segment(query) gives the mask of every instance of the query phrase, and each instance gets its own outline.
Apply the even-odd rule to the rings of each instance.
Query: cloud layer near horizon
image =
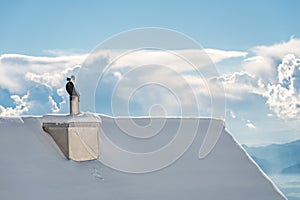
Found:
[[[213,49],[205,49],[206,52],[214,62],[222,67],[222,61],[234,58],[238,58],[242,60],[239,69],[226,74],[222,74],[218,77],[211,77],[211,79],[216,79],[224,84],[228,101],[242,101],[248,98],[249,95],[256,95],[264,100],[270,111],[269,115],[273,114],[280,118],[299,118],[299,73],[300,39],[292,38],[288,41],[270,46],[262,46],[254,47],[249,53],[254,56],[247,56],[247,52],[233,51],[225,51]],[[67,96],[64,90],[65,78],[71,74],[75,74],[80,70],[80,66],[86,58],[87,54],[67,55],[60,55],[53,57],[38,57],[15,54],[5,54],[0,56],[0,89],[4,95],[1,100],[0,107],[0,115],[4,116],[25,115],[32,115],[50,113],[67,113],[68,109],[66,104]],[[145,52],[141,51],[136,54],[133,54],[115,63],[107,77],[108,85],[121,79],[128,68],[145,63],[145,59],[155,62],[158,58],[163,65],[170,65],[181,74],[199,95],[207,92],[202,82],[184,66],[175,60],[165,55],[154,52]],[[193,59],[193,55],[197,53],[197,50],[185,50],[184,54],[190,59]],[[114,51],[107,51],[103,53],[103,58],[109,64],[111,55]],[[145,100],[141,94],[137,93],[136,101]],[[150,106],[152,102],[144,102]]]
[[[67,55],[60,55],[53,57],[40,57],[15,54],[4,54],[0,56],[0,89],[6,98],[1,98],[0,109],[0,116],[39,115],[49,113],[67,113],[68,109],[66,105],[67,96],[64,90],[65,78],[70,75],[78,73],[80,66],[87,57],[87,54]],[[135,55],[131,55],[113,65],[113,69],[106,78],[106,82],[115,81],[121,78],[124,69],[141,65],[145,63],[145,59],[148,59],[150,63],[155,63],[155,59],[159,59],[163,65],[172,65],[177,70],[185,72],[191,69],[186,69],[166,54],[155,52],[140,51]],[[208,48],[207,53],[214,62],[219,62],[225,59],[237,57],[246,57],[246,52],[213,50]],[[110,62],[110,58],[114,51],[104,51],[100,53],[107,64]],[[189,57],[187,59],[193,59],[193,56],[196,55],[198,50],[182,50],[183,54]],[[187,75],[191,83],[197,85],[198,83],[193,80],[191,75]],[[97,73],[96,71],[91,73]]]

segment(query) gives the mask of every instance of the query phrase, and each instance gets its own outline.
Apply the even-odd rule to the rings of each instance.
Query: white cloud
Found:
[[[258,55],[248,58],[247,58],[244,60],[243,67],[245,71],[251,74],[255,74],[256,76],[260,77],[267,82],[273,80],[276,75],[274,68],[274,61],[268,57],[265,57]]]
[[[277,59],[281,60],[285,55],[289,54],[293,54],[297,57],[300,57],[300,38],[297,38],[291,37],[289,41],[284,41],[280,43],[275,44],[270,46],[257,46],[252,49],[255,54],[263,57]]]
[[[300,79],[296,74],[299,74],[300,60],[293,55],[289,54],[284,57],[281,64],[278,67],[278,79],[277,83],[268,85],[267,90],[264,95],[267,99],[267,104],[272,111],[280,118],[300,118],[300,89],[296,83],[299,83]]]
[[[36,88],[28,90],[28,91],[25,95],[21,96],[17,95],[11,95],[10,98],[12,99],[15,106],[13,107],[4,107],[0,104],[0,115],[3,116],[9,116],[32,115],[36,114],[53,113],[59,112],[60,110],[53,98],[49,95],[48,90],[43,90],[43,88],[38,86],[36,86]]]
[[[44,52],[53,56],[59,57],[64,56],[78,56],[86,54],[82,49],[48,49],[50,50],[45,50]]]
[[[214,49],[205,49],[205,51],[215,64],[216,63],[220,62],[226,59],[241,57],[246,57],[248,53],[247,52],[237,51],[226,51]]]
[[[300,59],[295,57],[295,55],[293,54],[289,54],[284,57],[281,64],[278,67],[278,81],[282,86],[290,89],[294,89],[295,84],[294,86],[295,78],[297,77],[294,77],[295,70],[299,70],[298,69],[300,65]]]
[[[56,102],[55,102],[51,96],[48,96],[49,102],[51,106],[51,111],[55,113],[59,112],[60,111],[59,107],[58,107]]]
[[[195,67],[199,69],[200,68],[209,65],[213,65],[213,63],[217,63],[227,59],[239,57],[244,57],[248,54],[246,52],[236,51],[225,51],[213,49],[195,49],[175,50],[171,51],[163,50],[145,50],[141,49],[141,50],[127,52],[125,51],[119,56],[116,59],[115,55],[117,52],[109,51],[105,52],[110,55],[111,60],[115,60],[111,67],[117,69],[122,68],[135,67],[139,67],[146,64],[151,65],[155,64],[158,65],[169,67],[179,72],[184,72],[194,70]],[[197,65],[192,67],[191,63]],[[97,52],[94,56],[97,58]],[[104,54],[101,51],[100,54]]]
[[[113,71],[113,76],[117,78],[119,81],[122,77],[122,76],[121,72],[117,71],[115,71],[114,73]]]
[[[10,116],[14,115],[31,114],[41,114],[44,112],[58,112],[62,108],[63,102],[58,106],[54,99],[54,96],[61,97],[64,101],[63,93],[58,94],[57,89],[64,87],[64,84],[66,76],[76,73],[79,67],[75,65],[80,63],[85,59],[86,55],[77,55],[54,57],[41,57],[29,56],[14,54],[5,54],[0,56],[0,89],[4,89],[10,92],[12,101],[16,106],[12,106],[4,107],[2,103],[6,102],[0,102],[2,105],[0,108],[0,115]],[[34,107],[33,104],[37,104]]]
[[[180,113],[185,116],[189,116],[190,115],[195,116],[199,115],[196,108],[196,96],[197,96],[191,88],[188,82],[183,76],[176,73],[168,68],[153,66],[149,66],[145,67],[137,68],[124,74],[120,80],[116,84],[115,96],[113,96],[113,106],[115,109],[116,115],[122,115],[126,114],[128,102],[130,102],[141,108],[137,113],[141,115],[147,115],[154,104],[159,105],[165,109],[167,115],[180,115]]]
[[[226,74],[222,74],[219,79],[224,85],[227,99],[232,100],[247,100],[251,94],[256,94],[258,99],[264,100],[271,111],[279,118],[289,119],[300,118],[300,62],[300,39],[292,38],[289,41],[269,46],[259,46],[252,49],[254,55],[245,59],[243,63],[243,70],[239,72],[234,72]]]
[[[36,79],[41,79],[41,81],[45,81],[45,79],[42,79],[43,76],[51,77],[51,79],[47,80],[53,86],[60,84],[61,77],[62,71],[67,70],[71,70],[75,66],[82,63],[85,58],[85,55],[77,56],[46,57],[40,57],[30,56],[15,54],[5,54],[0,56],[0,87],[8,90],[12,93],[24,93],[31,87],[36,84],[31,80],[39,81]],[[44,83],[47,84],[47,82]]]
[[[21,97],[17,95],[11,95],[11,99],[14,101],[15,107],[8,107],[6,108],[0,105],[0,112],[1,116],[7,116],[7,117],[23,115],[22,114],[29,111],[27,100],[28,98],[28,94],[25,94],[25,95]]]
[[[235,119],[236,118],[236,114],[232,111],[230,111],[230,115],[232,119]]]
[[[188,90],[182,88],[182,81],[178,80],[176,76],[180,77],[192,88],[191,92],[198,100],[200,107],[206,108],[210,106],[208,98],[211,92],[216,93],[210,95],[217,95],[220,90],[210,91],[208,87],[214,88],[219,86],[214,83],[221,81],[224,85],[226,92],[226,97],[232,100],[241,100],[246,99],[249,94],[255,94],[267,97],[270,108],[273,111],[275,107],[271,97],[269,97],[266,91],[273,90],[279,91],[270,81],[266,81],[265,77],[261,75],[266,67],[268,72],[275,67],[270,64],[273,57],[270,49],[278,48],[287,49],[286,46],[297,44],[299,40],[292,38],[290,41],[274,47],[270,47],[263,46],[252,49],[257,55],[245,59],[244,66],[245,71],[231,73],[222,75],[218,78],[212,77],[201,77],[190,72],[195,70],[189,63],[184,61],[181,56],[190,61],[197,59],[202,56],[204,61],[196,67],[201,67],[210,64],[210,58],[213,62],[217,63],[227,59],[247,56],[247,52],[235,51],[225,51],[213,49],[197,50],[183,50],[170,52],[150,50],[142,50],[133,52],[122,56],[113,62],[111,66],[107,71],[109,75],[106,80],[111,85],[123,80],[127,72],[143,65],[157,64],[173,70],[175,73],[166,73],[163,68],[159,70],[153,70],[147,73],[143,72],[137,74],[131,81],[135,85],[136,85],[146,80],[150,73],[154,76],[156,80],[160,80],[168,85],[166,86],[176,88],[177,93],[180,89],[184,92]],[[38,105],[47,105],[45,109],[40,106],[41,112],[68,112],[68,107],[66,103],[68,99],[64,90],[65,78],[72,74],[76,74],[79,70],[80,66],[87,56],[86,54],[72,54],[60,51],[55,51],[56,57],[39,57],[11,54],[5,54],[0,57],[0,88],[8,90],[11,94],[15,94],[21,97],[27,94],[31,94],[30,90],[46,87],[47,89],[42,89],[45,97],[42,102],[38,97],[31,98],[35,95],[30,95],[26,102],[25,110],[20,110],[17,105],[13,108],[7,108],[1,107],[1,113],[13,112],[16,114],[33,113],[34,109],[29,106],[34,103]],[[99,61],[99,55],[91,55],[96,57],[88,60],[93,63],[94,68],[90,68],[90,73],[95,74],[99,73],[99,64],[104,65],[108,64],[118,54],[117,50],[107,50],[99,52],[102,61]],[[170,102],[174,102],[174,106],[178,104],[169,96],[163,97],[162,90],[158,90],[156,94],[153,90],[154,99],[149,98],[141,93],[135,99],[141,103],[141,99],[149,103],[158,99],[165,100],[160,102],[172,105]],[[289,78],[292,69],[288,70],[281,68],[280,77],[281,82],[286,81],[294,81]],[[183,105],[191,110],[194,106],[189,98],[180,93],[178,95],[182,97]],[[80,87],[82,91],[90,84],[94,84],[90,80],[85,82]],[[217,75],[208,71],[212,68],[210,65],[207,69],[203,69],[204,73]],[[119,94],[120,97],[126,95],[128,91],[124,85],[124,92]],[[276,58],[280,55],[277,51]],[[280,94],[285,93],[281,89]],[[275,71],[275,75],[280,72]],[[233,118],[234,113],[230,113]],[[268,69],[267,65],[272,66]],[[58,96],[61,100],[57,101]],[[130,89],[131,85],[127,85]]]
[[[247,72],[243,71],[239,72],[236,72],[222,75],[217,79],[223,83],[226,93],[226,95],[227,99],[232,100],[242,100],[248,97],[247,96],[247,95],[252,94],[262,94],[264,91],[264,86],[261,82],[260,78]]]
[[[281,62],[278,66],[272,66],[272,68],[276,69],[275,75],[276,79],[272,80],[268,80],[268,78],[264,78],[261,74],[254,75],[249,72],[235,72],[231,74],[224,74],[219,78],[223,83],[226,91],[226,95],[227,99],[234,100],[246,100],[250,94],[257,94],[259,98],[265,98],[266,104],[269,108],[277,117],[285,119],[300,118],[300,59],[293,54],[289,54],[284,56]],[[251,60],[253,66],[255,69],[255,62]],[[261,62],[257,62],[258,66],[260,66]]]
[[[250,128],[254,129],[257,127],[249,120],[247,120],[246,125],[249,129]]]
[[[131,95],[136,98],[130,102],[143,110],[144,114],[148,114],[148,110],[153,103],[164,105],[168,115],[178,115],[178,104],[174,95],[170,95],[171,92],[181,97],[181,107],[188,110],[185,115],[195,112],[195,106],[199,106],[206,110],[200,113],[207,113],[211,108],[210,95],[222,97],[222,87],[215,82],[213,82],[209,79],[213,75],[217,75],[217,71],[213,68],[213,64],[208,56],[212,57],[215,62],[234,57],[243,57],[247,54],[244,52],[215,50],[211,49],[206,51],[189,49],[190,50],[163,51],[165,50],[150,50],[140,49],[142,50],[130,51],[129,52],[118,50],[121,52],[113,51],[107,51],[105,52],[99,51],[91,55],[83,65],[85,66],[84,70],[90,80],[98,81],[97,75],[94,71],[105,71],[104,75],[98,84],[107,86],[102,88],[103,92],[99,97],[103,99],[111,94],[104,89],[116,87],[117,91],[118,105],[124,102],[124,109],[128,106],[128,102],[131,94],[135,89],[139,91]],[[154,88],[147,87],[135,88],[137,86],[141,86],[150,82],[157,87]],[[199,99],[198,103],[192,102],[193,98]],[[91,101],[83,107],[87,107],[94,103]],[[82,99],[89,95],[93,94],[82,95]],[[82,84],[88,84],[81,80]],[[82,101],[86,102],[89,100],[85,99]],[[95,89],[91,85],[90,89]],[[211,85],[210,90],[207,89]],[[201,70],[201,75],[198,74]],[[161,89],[166,88],[167,90]]]
[[[251,49],[251,50],[255,55],[246,59],[243,68],[248,72],[256,75],[263,78],[263,82],[276,82],[277,78],[277,66],[280,61],[288,54],[292,54],[296,56],[296,57],[300,57],[300,38],[295,38],[291,37],[289,41],[284,41],[280,43],[268,46],[257,46]]]

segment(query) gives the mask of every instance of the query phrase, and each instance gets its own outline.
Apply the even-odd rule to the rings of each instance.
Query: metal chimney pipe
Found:
[[[68,77],[67,79],[68,83],[66,85],[66,89],[70,97],[70,114],[72,115],[76,115],[80,113],[79,104],[79,98],[80,96],[78,90],[76,89],[75,82],[75,76],[71,76],[71,78]]]

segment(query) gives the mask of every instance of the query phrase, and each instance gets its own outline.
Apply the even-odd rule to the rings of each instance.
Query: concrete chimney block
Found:
[[[71,122],[67,123],[43,123],[43,127],[44,131],[48,132],[54,140],[67,159],[70,159],[76,161],[83,161],[94,160],[99,157],[99,141],[98,134],[100,123],[98,122]]]

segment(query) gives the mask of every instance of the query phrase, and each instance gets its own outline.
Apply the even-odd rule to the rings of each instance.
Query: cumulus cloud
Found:
[[[9,117],[14,116],[18,116],[24,113],[29,111],[27,99],[28,99],[28,94],[25,94],[25,95],[21,97],[17,95],[11,95],[11,100],[12,98],[14,105],[15,103],[15,107],[8,107],[6,108],[0,105],[0,112],[1,116],[7,116]]]
[[[10,97],[13,101],[14,107],[4,107],[0,105],[0,112],[1,116],[9,116],[30,115],[34,115],[38,114],[38,115],[46,113],[56,113],[60,111],[60,108],[51,95],[50,90],[50,89],[44,86],[36,85],[35,87],[28,90],[27,93],[22,96],[20,95],[11,95]]]
[[[179,115],[177,97],[175,95],[180,96],[181,106],[186,111],[185,115],[195,115],[195,107],[200,106],[206,110],[200,113],[208,113],[211,107],[209,99],[212,96],[222,97],[221,87],[209,79],[213,75],[217,75],[211,59],[215,62],[219,62],[225,59],[236,57],[243,57],[247,54],[245,52],[213,50],[198,50],[190,49],[169,51],[148,49],[139,49],[137,50],[128,52],[119,50],[102,52],[103,51],[97,51],[88,58],[84,65],[87,76],[82,78],[90,77],[89,80],[94,80],[98,81],[96,71],[104,71],[103,75],[97,84],[99,84],[98,92],[96,100],[107,106],[112,107],[103,102],[103,98],[110,102],[114,98],[118,98],[118,103],[113,105],[122,105],[119,110],[128,106],[128,102],[132,104],[136,111],[139,110],[138,115],[147,115],[153,103],[163,105],[167,114],[174,115]],[[117,95],[112,97],[111,91],[107,91],[109,87],[112,90],[116,90]],[[191,102],[191,96],[199,100],[199,103]],[[92,108],[87,106],[94,104],[91,100],[86,106],[84,103],[83,107]],[[106,54],[110,62],[102,57]],[[117,113],[116,115],[124,115],[129,113]],[[84,99],[88,95],[81,95]],[[91,85],[89,91],[94,89]],[[87,84],[83,80],[81,84]],[[144,86],[137,89],[136,86]],[[83,102],[89,102],[86,98]]]
[[[259,74],[252,73],[245,71],[228,74],[223,74],[219,78],[225,86],[227,99],[232,100],[246,100],[250,94],[256,94],[258,98],[264,98],[267,106],[277,117],[284,119],[300,119],[300,59],[294,54],[288,54],[282,57],[281,63],[277,65],[272,66],[272,69],[276,69],[274,74],[275,74],[276,79],[272,80],[265,78]],[[253,68],[263,67],[261,62],[255,62],[262,58],[252,57],[250,60]],[[261,48],[267,51],[267,55],[271,57],[271,51],[266,47]],[[279,51],[275,51],[274,57],[282,56]],[[274,46],[279,47],[283,45],[284,47],[288,44],[283,44]],[[297,42],[293,38],[291,43]],[[271,112],[266,116],[271,117]]]
[[[68,99],[64,89],[65,77],[79,72],[81,65],[88,55],[81,52],[75,54],[70,51],[53,50],[49,52],[55,56],[44,56],[44,57],[13,54],[4,54],[0,56],[0,89],[9,91],[11,95],[11,102],[14,106],[3,107],[3,103],[0,108],[0,115],[42,114],[49,112],[67,112],[67,108],[66,103]],[[166,53],[162,51],[143,50],[132,53],[112,63],[111,77],[106,80],[111,83],[121,80],[123,76],[128,70],[146,63],[156,64],[158,60],[160,65],[167,66],[181,73],[189,72],[193,68],[186,63],[183,63],[181,58],[177,54],[185,56],[187,60],[193,60],[197,55],[199,58],[199,51],[206,61],[203,65],[210,64],[210,59],[214,62],[219,62],[225,59],[237,57],[242,57],[246,56],[246,52],[232,51],[226,51],[210,49],[204,50],[181,50]],[[181,74],[189,83],[194,86],[196,92],[201,93],[208,92],[202,87],[203,83],[196,77],[190,74]],[[117,50],[105,50],[99,53],[104,58],[100,61],[107,64],[115,54],[118,54]],[[94,63],[96,67],[91,69],[91,73],[98,73],[97,63]],[[169,78],[169,84],[178,85],[178,82],[170,82],[174,80]],[[85,85],[89,85],[89,80],[80,87],[84,91]],[[156,75],[161,77],[161,72],[157,72]]]
[[[0,58],[0,87],[7,89],[12,93],[24,93],[31,87],[35,84],[29,79],[33,79],[37,80],[37,77],[44,75],[53,79],[47,81],[51,81],[52,86],[58,85],[61,77],[54,77],[62,73],[62,71],[67,69],[71,70],[76,65],[81,64],[85,56],[73,56],[51,57],[40,57],[30,56],[15,54],[3,54]]]
[[[263,82],[277,82],[277,66],[286,55],[291,54],[295,55],[296,57],[300,57],[300,39],[292,37],[290,40],[268,46],[257,46],[251,49],[254,56],[246,58],[243,67],[248,73],[254,74],[262,78]]]
[[[300,119],[300,59],[293,54],[289,54],[284,56],[280,64],[276,66],[272,66],[276,71],[276,79],[272,81],[264,78],[258,74],[259,75],[254,75],[249,72],[244,71],[220,75],[219,79],[224,85],[226,91],[226,95],[227,99],[232,100],[247,100],[251,94],[256,94],[258,98],[264,98],[267,106],[268,106],[270,111],[271,111],[278,117],[284,119]],[[268,117],[272,116],[269,112]],[[253,65],[256,62],[252,62]],[[262,63],[258,63],[259,66]]]
[[[235,72],[226,74],[222,74],[220,77],[216,78],[223,83],[226,93],[226,98],[230,100],[242,100],[246,98],[248,94],[262,94],[264,91],[264,85],[261,81],[261,79],[257,76],[244,71],[240,71],[242,72]]]
[[[245,59],[243,65],[244,70],[250,74],[252,74],[262,78],[265,81],[263,82],[268,82],[274,80],[274,77],[276,77],[276,71],[274,67],[275,63],[273,60],[268,57],[265,57],[258,55],[251,57]]]
[[[194,93],[184,76],[178,74],[168,68],[154,66],[150,66],[140,67],[128,72],[117,82],[114,93],[112,97],[113,106],[115,109],[115,115],[126,115],[128,102],[132,103],[141,108],[139,112],[133,111],[133,113],[137,113],[140,115],[145,115],[149,113],[154,104],[159,105],[165,110],[167,115],[171,115],[198,116],[196,99],[197,93]]]
[[[289,54],[293,54],[297,57],[300,57],[300,39],[298,38],[291,37],[290,40],[279,43],[273,45],[267,46],[257,46],[252,49],[252,50],[256,55],[260,55],[260,56],[272,58],[277,59],[282,59],[285,55]]]
[[[300,39],[292,38],[290,40],[269,46],[258,46],[251,49],[252,54],[244,59],[241,70],[221,75],[218,79],[224,84],[227,100],[232,101],[246,101],[251,98],[258,103],[265,102],[269,109],[274,114],[270,113],[269,112],[268,117],[275,115],[280,118],[291,119],[300,118],[300,105],[299,101],[300,97],[299,95],[300,91],[300,72],[299,68],[300,48]],[[250,95],[257,95],[256,99]]]
[[[63,93],[59,93],[60,88],[64,87],[65,77],[68,75],[76,73],[79,67],[75,65],[82,63],[86,56],[87,55],[75,55],[55,57],[42,57],[30,56],[15,54],[4,54],[0,56],[0,89],[9,91],[11,95],[11,100],[14,106],[5,107],[1,104],[0,111],[0,115],[10,116],[14,115],[33,114],[41,114],[49,112],[59,112],[64,103]],[[56,102],[59,98],[61,102]]]
[[[300,70],[300,59],[295,57],[292,53],[284,57],[281,64],[278,67],[278,79],[277,83],[267,85],[267,91],[263,94],[267,99],[267,104],[272,111],[280,118],[300,118],[300,88],[299,86],[300,78],[299,74]]]
[[[126,80],[126,74],[135,68],[145,65],[157,64],[172,69],[175,73],[166,73],[163,68],[152,68],[152,71],[138,73],[128,81],[136,85],[140,83],[151,74],[158,80],[165,81],[166,85],[175,87],[179,91],[188,91],[182,88],[182,82],[175,77],[180,76],[191,88],[190,92],[196,95],[200,107],[206,108],[210,106],[209,95],[217,95],[219,90],[210,91],[208,87],[217,87],[216,82],[223,82],[226,92],[226,97],[230,100],[242,100],[247,98],[249,94],[255,94],[265,98],[268,106],[277,115],[283,117],[296,117],[299,105],[296,99],[298,98],[299,81],[296,80],[298,67],[291,59],[285,59],[283,64],[277,68],[275,64],[292,48],[295,56],[300,55],[299,45],[300,39],[291,38],[289,41],[271,46],[262,46],[256,47],[251,50],[255,55],[247,58],[247,52],[235,51],[225,51],[213,49],[197,50],[190,49],[173,51],[173,52],[150,50],[139,50],[122,56],[117,59],[111,59],[118,55],[118,50],[105,50],[100,52],[101,60],[95,54],[95,59],[89,59],[93,64],[94,68],[89,69],[91,74],[100,74],[98,65],[106,65],[110,63],[110,67],[106,72],[104,84],[106,90],[113,89],[113,85]],[[80,53],[74,54],[54,50],[55,57],[40,57],[12,54],[5,54],[0,56],[0,89],[8,90],[11,94],[11,100],[15,106],[0,107],[0,115],[40,114],[48,112],[68,112],[67,102],[68,98],[64,89],[65,77],[79,72],[81,65],[88,55]],[[150,102],[169,104],[171,109],[165,109],[170,111],[177,106],[176,97],[163,89],[154,90],[150,87],[145,87],[145,93],[139,91],[133,94],[135,106],[139,107],[145,102],[144,107],[151,108]],[[212,65],[211,61],[218,63],[224,60],[237,57],[244,58],[242,71],[223,74],[219,77],[209,77]],[[193,61],[203,55],[203,62],[199,66],[208,77],[202,77],[193,73],[194,68],[180,56],[189,61]],[[191,111],[194,105],[191,105],[190,99],[180,93],[183,105]],[[132,87],[129,83],[123,86],[124,91],[120,91],[118,98],[127,98],[127,89]],[[90,80],[85,82],[79,87],[82,91],[90,85]],[[154,99],[145,94],[152,91]],[[101,96],[102,99],[111,100],[107,97]],[[237,117],[232,111],[232,118]],[[105,92],[106,96],[112,94]],[[40,98],[42,93],[45,98]],[[168,94],[165,98],[162,94]],[[206,64],[210,66],[205,69]],[[290,113],[291,108],[295,110]]]

